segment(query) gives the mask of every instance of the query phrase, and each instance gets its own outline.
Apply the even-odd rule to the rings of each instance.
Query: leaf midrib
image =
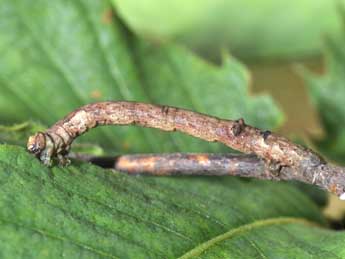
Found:
[[[319,224],[302,218],[290,217],[279,217],[277,218],[271,218],[262,220],[258,220],[254,222],[240,226],[222,234],[215,237],[197,246],[181,256],[179,259],[185,259],[192,258],[198,256],[207,250],[216,245],[226,240],[233,238],[242,234],[262,227],[274,225],[289,224],[297,223],[298,224],[302,224],[308,226],[317,227],[322,228]]]

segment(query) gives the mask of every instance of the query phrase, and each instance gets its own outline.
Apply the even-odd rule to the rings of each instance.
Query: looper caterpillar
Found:
[[[263,131],[259,129],[245,124],[244,119],[234,120],[226,120],[180,108],[125,101],[90,103],[80,108],[71,113],[44,132],[39,132],[29,138],[27,145],[28,151],[37,156],[45,165],[52,166],[52,158],[56,157],[61,165],[68,164],[67,154],[74,139],[94,127],[104,125],[135,125],[160,129],[164,131],[179,131],[204,140],[221,142],[229,147],[247,154],[254,154],[263,160],[267,166],[270,177],[279,180],[281,175],[290,174],[292,178],[301,180],[318,185],[344,198],[345,174],[343,168],[327,164],[323,160],[317,153],[294,143],[285,138],[268,131]]]

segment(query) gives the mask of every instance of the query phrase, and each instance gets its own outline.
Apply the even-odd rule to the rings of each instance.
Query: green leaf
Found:
[[[0,62],[1,76],[0,74],[1,98],[0,107],[2,119],[10,122],[23,121],[31,118],[39,120],[46,125],[50,125],[80,105],[101,100],[116,100],[120,99],[135,100],[145,100],[144,94],[140,86],[131,62],[131,58],[122,34],[121,28],[112,24],[104,18],[111,12],[111,6],[105,1],[61,1],[50,3],[43,1],[3,1],[0,10],[0,14],[5,22],[0,24],[0,49],[3,57]],[[107,143],[111,143],[113,147],[117,147],[121,144],[115,140],[126,138],[124,129],[118,129],[115,138],[110,130],[102,129],[91,139]],[[141,146],[147,146],[147,139],[143,137],[137,140]],[[141,133],[136,129],[130,129],[129,132]]]
[[[306,81],[307,82],[310,95],[315,106],[319,113],[323,127],[324,127],[325,135],[321,140],[315,140],[315,142],[320,151],[330,158],[344,164],[345,148],[345,109],[344,105],[345,95],[345,77],[344,73],[345,69],[345,38],[339,38],[337,39],[329,39],[327,42],[326,61],[327,67],[327,72],[323,75],[317,75],[307,71],[303,70],[303,74]]]
[[[282,122],[282,115],[268,96],[251,97],[248,92],[249,76],[247,70],[234,59],[226,57],[222,66],[211,65],[188,51],[173,45],[163,46],[148,46],[134,37],[128,37],[128,34],[115,18],[110,5],[107,1],[95,1],[83,0],[73,1],[61,0],[51,3],[41,0],[33,2],[26,0],[7,0],[2,2],[0,14],[4,22],[0,24],[0,48],[2,55],[0,61],[0,122],[22,122],[30,118],[45,125],[50,125],[77,107],[91,102],[105,100],[132,100],[175,105],[231,119],[243,117],[250,122],[265,128],[277,127]],[[108,147],[112,152],[183,151],[214,151],[221,150],[220,146],[211,146],[189,137],[180,138],[150,129],[140,129],[132,127],[105,127],[94,130],[81,139]]]
[[[202,60],[184,48],[172,45],[166,45],[159,48],[153,45],[143,43],[137,41],[135,48],[136,63],[141,73],[142,81],[153,102],[186,108],[223,118],[245,118],[246,122],[252,125],[264,128],[272,128],[280,124],[283,120],[283,116],[269,96],[264,95],[252,97],[248,93],[248,87],[250,80],[250,75],[244,66],[231,57],[226,54],[223,55],[223,61],[220,67]],[[181,134],[175,134],[173,143],[177,145],[180,150],[196,151],[207,150],[218,151],[222,150],[222,146],[218,144],[212,144],[203,142]]]
[[[345,254],[344,244],[345,238],[344,233],[323,229],[324,221],[321,213],[313,203],[297,189],[285,183],[273,184],[267,181],[244,181],[234,177],[135,177],[96,167],[89,164],[75,164],[66,168],[47,168],[23,149],[15,146],[0,145],[0,258],[77,258],[175,258],[192,252],[207,258],[250,258],[255,257],[284,258],[342,258]]]
[[[288,217],[286,224],[298,227],[302,237],[292,237],[290,232],[286,231],[283,237],[290,241],[283,242],[275,252],[281,255],[300,248],[300,238],[307,252],[315,245],[301,234],[316,230],[320,237],[330,234],[330,239],[341,243],[342,236],[301,223],[299,218],[325,226],[325,221],[319,209],[307,196],[290,184],[261,181],[246,181],[231,177],[135,177],[101,169],[89,164],[78,164],[75,160],[71,167],[47,169],[23,149],[16,146],[0,145],[0,258],[79,258],[174,258],[195,250],[202,244],[232,231],[271,222],[275,222],[273,231],[257,239],[245,239],[252,247],[269,251],[273,249],[268,243],[271,236],[283,228],[281,217]],[[115,19],[110,3],[106,1],[79,0],[75,1],[61,0],[53,1],[5,0],[1,3],[0,14],[2,21],[0,25],[0,122],[19,122],[32,119],[46,125],[50,125],[80,105],[94,101],[123,99],[175,105],[226,118],[244,117],[247,121],[261,127],[268,128],[277,127],[283,117],[268,96],[251,97],[248,92],[249,76],[245,68],[231,57],[224,57],[222,66],[211,65],[186,50],[174,45],[152,46],[133,37]],[[189,137],[174,136],[149,129],[142,129],[123,127],[105,127],[96,130],[82,138],[83,143],[91,141],[111,148],[112,152],[137,151],[167,151],[176,150],[219,151],[221,147],[197,141]],[[22,139],[20,128],[1,128],[6,133],[2,139],[11,142],[12,137]],[[335,253],[340,254],[342,246],[334,247],[330,244],[325,250],[334,248]],[[220,253],[229,253],[233,251],[225,247]],[[235,249],[237,253],[246,250],[246,242],[243,249]],[[263,230],[270,225],[264,224]]]
[[[181,259],[194,258],[287,258],[285,259],[294,258],[343,258],[345,254],[343,243],[345,239],[344,233],[339,233],[320,228],[311,224],[303,220],[292,218],[276,218],[274,219],[262,220],[233,229],[210,240],[198,246],[181,257]]]
[[[44,131],[45,127],[37,123],[31,122],[25,122],[21,123],[12,125],[1,125],[0,123],[0,142],[11,144],[22,145],[22,146],[26,145],[26,142],[29,136],[39,131]]]
[[[301,0],[292,0],[287,3],[273,0],[241,1],[188,0],[190,1],[178,0],[163,1],[155,0],[128,0],[124,1],[112,0],[118,9],[121,16],[135,32],[155,41],[170,39],[177,39],[191,47],[202,49],[205,53],[209,53],[220,47],[228,46],[235,54],[247,59],[259,59],[298,58],[319,55],[322,49],[324,35],[341,35],[340,22],[337,16],[337,5],[345,1]]]

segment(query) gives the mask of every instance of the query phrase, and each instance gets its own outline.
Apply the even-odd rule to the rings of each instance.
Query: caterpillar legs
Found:
[[[55,134],[43,133],[44,132],[39,132],[29,138],[27,144],[27,150],[31,153],[35,155],[42,163],[49,167],[53,165],[53,158],[56,158],[59,166],[66,166],[70,164],[70,160],[66,156],[71,146],[65,144],[61,138],[61,137]]]

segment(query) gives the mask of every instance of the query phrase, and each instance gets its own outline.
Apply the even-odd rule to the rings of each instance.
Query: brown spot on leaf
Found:
[[[124,150],[128,150],[130,146],[128,142],[124,142],[122,143],[122,147]]]
[[[110,9],[106,9],[102,14],[102,18],[101,19],[102,23],[106,24],[110,24],[111,23],[113,18],[113,14],[114,14],[112,9],[108,8]]]
[[[96,99],[100,99],[102,96],[102,94],[100,90],[93,90],[90,94],[91,98]]]

